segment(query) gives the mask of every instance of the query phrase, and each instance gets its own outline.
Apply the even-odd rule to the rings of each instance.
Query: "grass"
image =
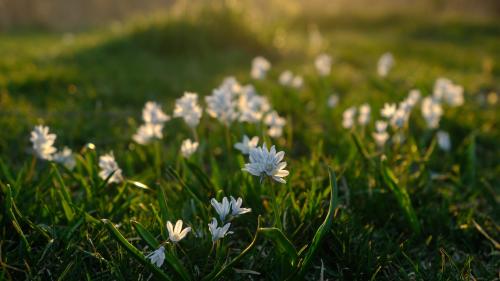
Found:
[[[1,206],[0,279],[67,280],[148,280],[153,274],[157,280],[203,280],[212,278],[227,280],[283,280],[287,278],[337,280],[491,280],[498,278],[499,204],[498,104],[483,102],[487,94],[499,91],[500,27],[494,20],[452,19],[390,15],[383,17],[358,16],[312,17],[306,14],[257,24],[249,20],[243,10],[226,8],[198,10],[183,18],[173,14],[69,34],[40,31],[16,31],[0,34],[0,165]],[[185,90],[207,95],[229,74],[244,83],[252,82],[287,121],[284,138],[266,140],[285,152],[290,174],[285,185],[262,183],[240,170],[246,160],[231,146],[245,134],[265,136],[254,126],[235,124],[230,128],[230,145],[226,142],[224,126],[205,114],[198,129],[200,148],[190,160],[183,159],[179,152],[180,142],[191,134],[181,119],[174,119],[166,124],[162,141],[145,147],[134,144],[131,139],[140,122],[140,110],[147,100],[159,101],[170,115],[175,101]],[[447,153],[432,145],[434,131],[428,130],[418,112],[412,114],[407,143],[399,147],[386,147],[384,161],[369,136],[372,127],[351,134],[341,126],[343,109],[366,102],[372,106],[372,119],[376,119],[384,102],[400,102],[412,88],[419,88],[425,96],[430,94],[436,77],[446,76],[465,87],[465,106],[446,109],[440,127],[451,134],[452,150]],[[32,158],[28,133],[39,123],[47,124],[57,136],[56,146],[67,145],[78,153],[74,171]],[[233,221],[233,234],[213,248],[207,225],[214,212],[208,200],[230,195],[242,197],[252,212]],[[167,249],[167,263],[159,270],[142,257],[168,238],[164,222],[181,218],[194,229],[178,247]],[[129,183],[107,185],[98,176],[97,157],[112,150]],[[249,76],[250,60],[262,54],[274,64],[267,80],[253,82]],[[282,70],[289,69],[304,76],[306,86],[299,91],[284,88],[276,82]],[[332,75],[319,79],[312,64],[314,57],[323,50],[334,57]],[[379,56],[388,50],[394,54],[397,63],[387,79],[378,78],[375,65]],[[308,44],[312,21],[321,32],[324,41],[320,47]],[[327,108],[326,99],[334,91],[340,94],[340,105],[334,109]],[[329,166],[338,177],[329,181]],[[280,219],[275,221],[275,206]]]

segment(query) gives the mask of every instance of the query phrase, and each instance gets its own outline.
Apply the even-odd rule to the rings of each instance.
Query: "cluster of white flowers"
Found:
[[[343,114],[342,126],[347,129],[349,129],[353,127],[355,123],[354,119],[357,111],[357,108],[355,107],[350,107],[344,111]]]
[[[247,85],[240,88],[240,94],[238,99],[239,121],[241,122],[256,123],[261,121],[265,113],[269,111],[271,107],[266,97],[260,95],[256,92],[255,88],[251,85]]]
[[[250,163],[245,164],[245,167],[241,170],[248,172],[253,175],[260,177],[261,181],[267,176],[280,183],[287,183],[283,178],[289,175],[289,171],[285,170],[287,163],[282,161],[284,157],[285,153],[283,151],[277,152],[274,144],[269,151],[267,147],[264,143],[262,147],[258,147],[250,149],[249,159]]]
[[[164,123],[170,120],[170,117],[163,112],[160,105],[155,102],[150,101],[145,104],[142,112],[142,116],[144,123],[138,129],[136,133],[132,137],[134,141],[140,144],[144,145],[150,143],[153,138],[162,139],[163,137],[162,131],[164,126]]]
[[[216,118],[221,122],[228,126],[234,121],[238,118],[238,114],[237,109],[238,104],[237,100],[238,96],[237,95],[241,88],[237,82],[234,78],[232,79],[225,79],[221,86],[213,90],[212,95],[204,97],[207,104],[207,112],[211,117]]]
[[[191,139],[187,139],[183,141],[181,147],[181,152],[183,156],[183,157],[188,158],[196,151],[200,143],[191,141]]]
[[[198,103],[198,96],[196,93],[186,92],[185,91],[184,96],[176,100],[176,105],[174,111],[174,117],[179,117],[183,118],[187,125],[193,129],[197,127],[200,121],[202,114],[202,110]]]
[[[392,54],[388,52],[386,53],[384,53],[379,59],[377,65],[377,71],[378,75],[382,77],[386,77],[393,66],[394,64],[394,58]]]
[[[232,196],[230,196],[230,200],[226,197],[223,198],[221,202],[219,202],[214,198],[211,199],[211,204],[214,208],[218,215],[222,226],[218,228],[218,223],[216,218],[212,218],[211,223],[207,226],[209,226],[209,230],[212,236],[212,241],[214,242],[233,232],[227,230],[229,230],[231,223],[225,223],[228,215],[229,215],[233,218],[243,214],[251,212],[251,208],[242,208],[242,199],[240,196],[237,200]]]
[[[462,86],[455,84],[450,80],[446,78],[438,78],[434,84],[433,97],[435,99],[438,101],[442,101],[453,107],[463,105],[464,101],[464,97],[463,94],[464,90]]]
[[[321,54],[316,57],[314,64],[316,69],[320,76],[328,76],[331,72],[332,59],[330,55],[326,54]]]
[[[239,150],[240,150],[242,154],[247,155],[250,153],[251,149],[253,149],[257,147],[259,139],[259,137],[255,136],[250,139],[249,138],[247,135],[244,135],[242,142],[238,143],[235,144],[234,147]]]
[[[359,109],[358,123],[364,126],[368,124],[370,120],[371,108],[369,104],[365,103],[366,104],[361,105]]]
[[[271,68],[271,64],[268,60],[261,56],[257,56],[259,57],[255,57],[252,61],[251,76],[254,79],[260,80],[265,78],[267,73],[270,69]]]
[[[98,175],[104,180],[108,179],[109,177],[108,183],[119,183],[123,181],[122,171],[119,167],[115,159],[113,152],[110,152],[99,157],[99,166],[101,170]]]
[[[375,128],[376,130],[372,135],[375,142],[379,147],[383,147],[387,141],[389,137],[389,135],[387,131],[388,123],[385,121],[381,120],[377,120],[375,123]]]
[[[442,115],[444,114],[443,109],[440,102],[432,97],[428,96],[430,97],[426,97],[422,100],[421,111],[423,116],[427,124],[428,128],[434,129],[439,127],[439,123]]]
[[[32,142],[33,148],[38,158],[45,160],[53,161],[62,165],[71,170],[76,166],[76,161],[72,152],[72,150],[67,147],[64,147],[63,150],[58,152],[54,145],[57,136],[53,133],[49,133],[49,127],[47,126],[37,125],[31,133],[30,141]]]
[[[266,115],[264,122],[268,127],[268,135],[274,138],[278,138],[282,136],[283,132],[283,128],[286,124],[286,120],[282,117],[280,117],[276,111],[272,111]]]
[[[182,229],[183,224],[183,220],[177,220],[175,226],[169,221],[166,223],[167,229],[169,236],[169,240],[173,243],[177,243],[186,237],[189,232],[191,231],[191,227],[187,227]],[[160,247],[151,253],[145,256],[149,261],[154,264],[158,267],[160,267],[163,265],[165,258],[165,250],[164,246],[160,246]]]
[[[289,70],[285,70],[280,74],[279,79],[279,83],[284,86],[289,87],[295,88],[296,89],[300,89],[303,85],[303,77],[299,75],[295,75]]]

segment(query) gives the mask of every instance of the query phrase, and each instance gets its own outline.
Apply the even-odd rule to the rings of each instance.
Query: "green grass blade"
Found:
[[[390,169],[386,164],[386,160],[382,160],[381,165],[381,175],[383,180],[395,196],[397,201],[400,206],[412,229],[416,234],[420,234],[421,230],[420,224],[418,220],[417,216],[411,202],[410,197],[405,188],[399,186],[395,177]]]
[[[143,254],[141,251],[136,248],[126,240],[115,226],[110,221],[106,219],[101,219],[102,222],[109,232],[115,241],[117,241],[120,245],[126,249],[128,253],[140,263],[150,270],[158,280],[162,280],[173,281],[168,275],[155,265],[150,262]]]
[[[339,204],[338,195],[338,189],[336,177],[335,173],[328,167],[329,172],[330,188],[330,204],[328,212],[323,222],[320,226],[316,232],[303,260],[302,261],[299,266],[299,270],[298,277],[302,277],[310,265],[313,258],[315,254],[320,246],[322,241],[326,234],[330,231],[333,221],[335,210]]]
[[[7,213],[8,218],[10,219],[12,224],[14,228],[21,238],[27,252],[31,252],[31,248],[25,235],[17,220],[16,216],[14,215],[13,208],[12,209],[13,203],[12,192],[10,186],[11,185],[7,185],[6,184],[4,193],[6,193],[5,200],[6,204],[5,205],[5,210]]]
[[[264,236],[272,240],[276,246],[279,250],[287,255],[290,261],[290,265],[295,265],[297,260],[298,256],[297,252],[294,246],[291,242],[281,230],[277,228],[260,228],[259,231]]]
[[[55,177],[60,186],[60,187],[57,191],[58,196],[60,197],[63,210],[67,220],[70,222],[74,219],[75,215],[74,211],[72,208],[72,201],[68,191],[64,182],[55,164],[52,164],[52,170]]]
[[[161,246],[160,245],[160,244],[152,234],[143,226],[139,222],[132,220],[131,221],[132,225],[139,235],[151,248],[156,249]]]

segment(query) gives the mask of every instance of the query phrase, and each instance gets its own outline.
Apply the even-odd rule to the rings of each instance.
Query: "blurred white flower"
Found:
[[[229,91],[234,94],[236,94],[240,92],[242,87],[236,79],[235,77],[231,76],[224,78],[223,82],[222,83],[219,87],[219,89],[223,89]]]
[[[442,101],[446,102],[449,106],[458,106],[463,105],[464,101],[463,91],[464,91],[462,86],[455,84],[450,80],[446,78],[438,78],[434,84],[433,97],[438,101]]]
[[[160,246],[159,248],[148,255],[145,257],[149,259],[151,263],[155,264],[157,267],[161,267],[164,262],[165,258],[165,250],[163,246]]]
[[[382,55],[378,61],[377,68],[378,75],[382,77],[386,77],[393,66],[394,64],[394,58],[392,54],[388,52]]]
[[[331,71],[332,57],[326,54],[321,54],[317,56],[315,60],[315,66],[320,76],[328,76],[330,73]]]
[[[145,123],[139,127],[136,133],[132,137],[133,140],[139,144],[144,145],[150,143],[153,138],[162,139],[163,137],[162,131],[163,127],[163,124]]]
[[[244,122],[255,123],[260,121],[265,113],[269,111],[271,107],[268,101],[265,97],[258,95],[252,85],[248,85],[241,88],[241,92],[238,100],[239,120],[240,122]]]
[[[211,199],[211,204],[214,208],[219,216],[220,219],[223,223],[225,220],[226,216],[230,213],[231,209],[231,205],[227,197],[224,197],[220,203],[214,198]]]
[[[304,84],[303,77],[299,75],[295,75],[291,83],[291,87],[296,88],[294,89],[298,89],[302,88],[303,84]]]
[[[375,123],[375,127],[377,132],[382,132],[386,131],[388,124],[386,121],[378,120]]]
[[[377,146],[382,147],[384,146],[389,137],[389,135],[386,130],[387,130],[388,124],[386,121],[379,120],[375,122],[375,128],[376,130],[372,135],[377,145]]]
[[[269,176],[276,181],[282,183],[287,183],[283,178],[289,175],[288,171],[283,169],[287,166],[286,162],[282,162],[285,153],[282,151],[278,152],[277,153],[274,144],[269,151],[264,143],[261,147],[254,148],[250,150],[250,158],[249,156],[250,163],[245,164],[245,167],[241,170],[246,171],[255,176],[259,176],[262,181],[265,176]]]
[[[438,127],[440,119],[443,113],[443,110],[440,103],[433,98],[431,97],[425,97],[422,101],[421,107],[421,111],[423,116],[426,121],[428,128],[429,128],[433,129]]]
[[[212,236],[212,241],[214,242],[220,239],[225,237],[227,235],[233,233],[229,231],[228,231],[231,224],[229,223],[228,223],[221,227],[218,227],[217,219],[213,218],[210,224],[208,224],[209,230]]]
[[[279,77],[279,83],[284,86],[288,86],[291,85],[293,78],[293,74],[290,70],[286,70],[282,72]]]
[[[227,89],[223,88],[218,88],[213,90],[212,95],[204,97],[207,104],[206,112],[212,117],[216,118],[227,126],[235,120],[237,119],[238,115],[236,108],[237,104],[234,96],[232,92]]]
[[[358,120],[359,124],[363,125],[367,125],[369,123],[370,119],[371,108],[370,105],[365,103],[366,104],[361,105],[359,109],[359,113]]]
[[[411,89],[409,93],[407,98],[406,101],[411,107],[413,107],[419,102],[421,95],[420,91],[416,89]]]
[[[156,102],[148,101],[143,108],[142,117],[145,123],[157,124],[161,124],[161,125],[170,120],[170,117],[163,112],[160,105]]]
[[[57,163],[61,164],[67,168],[67,169],[72,170],[76,165],[76,161],[72,152],[72,150],[67,147],[64,147],[62,151],[57,152],[53,155],[52,160]]]
[[[184,229],[182,229],[183,221],[181,220],[177,220],[177,221],[174,228],[172,223],[169,221],[167,221],[167,229],[169,234],[169,238],[172,242],[176,243],[185,238],[187,234],[191,231],[191,227],[187,227]]]
[[[446,132],[441,130],[437,132],[437,139],[438,145],[441,149],[445,151],[449,151],[451,148],[451,143],[449,134]]]
[[[242,142],[238,143],[235,144],[234,147],[239,150],[244,154],[246,155],[250,153],[250,150],[254,148],[258,145],[259,137],[257,136],[252,137],[252,139],[249,139],[248,136],[244,135],[243,138]]]
[[[333,108],[336,107],[339,101],[339,96],[337,94],[333,94],[329,96],[327,103],[329,108]]]
[[[231,202],[230,201],[231,209],[231,215],[234,216],[238,216],[246,213],[251,212],[251,208],[241,208],[242,202],[242,198],[240,197],[239,196],[237,200],[232,196],[230,196]]]
[[[176,100],[176,105],[174,111],[174,117],[182,117],[187,124],[192,128],[195,128],[199,123],[200,119],[202,115],[202,111],[201,107],[197,104],[198,96],[196,93],[185,92],[183,96]]]
[[[285,127],[286,121],[284,118],[280,117],[276,111],[272,111],[266,115],[264,122],[269,127],[268,131],[268,135],[274,138],[276,138],[281,137],[283,130],[284,125]]]
[[[271,67],[271,66],[270,62],[266,59],[264,57],[258,56],[253,59],[252,62],[251,77],[254,79],[260,80],[265,78],[267,73]]]
[[[40,125],[35,127],[31,133],[31,137],[30,140],[33,144],[33,148],[37,156],[41,159],[47,160],[51,160],[53,155],[57,149],[53,145],[57,136],[54,134],[49,133],[49,127]]]
[[[397,105],[395,103],[389,104],[390,103],[385,103],[383,108],[381,110],[381,115],[386,118],[390,119],[395,113],[397,109]]]
[[[357,110],[356,107],[350,107],[343,112],[343,117],[342,126],[347,129],[349,129],[353,127],[354,123],[354,119]]]
[[[183,157],[187,158],[191,156],[197,149],[199,145],[199,143],[197,142],[192,142],[191,139],[187,139],[183,141],[181,145],[181,152],[183,156]]]
[[[391,125],[395,128],[402,128],[405,124],[409,117],[409,112],[406,111],[405,108],[401,108],[400,106],[393,115],[390,120]]]
[[[118,183],[122,181],[123,180],[122,171],[119,167],[115,160],[114,156],[112,152],[108,153],[99,157],[99,166],[101,170],[98,175],[104,180],[105,180],[109,177],[110,177],[108,183],[114,183],[112,182]]]

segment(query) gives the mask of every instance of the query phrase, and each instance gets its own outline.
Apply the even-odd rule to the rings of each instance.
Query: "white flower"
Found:
[[[265,97],[258,95],[252,85],[248,85],[241,88],[241,92],[238,101],[239,121],[244,122],[255,123],[260,121],[265,113],[270,110],[270,106],[268,101]]]
[[[386,130],[388,125],[386,121],[378,120],[375,123],[375,127],[377,132],[385,132]]]
[[[370,105],[366,104],[364,104],[360,106],[359,111],[358,121],[361,125],[365,125],[369,123],[370,119],[370,115],[371,111]]]
[[[115,160],[114,156],[112,152],[108,153],[99,157],[99,166],[101,170],[99,173],[100,177],[105,180],[112,174],[112,175],[109,179],[108,183],[114,183],[112,182],[118,183],[122,181],[123,180],[122,171],[119,167]]]
[[[380,58],[378,61],[377,67],[377,71],[379,76],[383,77],[387,76],[387,75],[394,64],[394,58],[392,54],[390,53],[384,53]]]
[[[437,132],[437,138],[438,144],[441,149],[445,151],[449,151],[451,148],[451,143],[449,134],[446,132],[441,130]]]
[[[276,111],[271,111],[273,112],[268,113],[265,118],[264,123],[269,126],[268,133],[271,137],[276,138],[281,137],[283,130],[284,125],[286,124],[286,120],[284,118],[280,117]]]
[[[420,99],[421,95],[420,91],[416,89],[411,89],[409,93],[407,98],[406,101],[411,107],[413,107],[417,104]]]
[[[49,133],[49,127],[40,125],[35,127],[31,133],[30,141],[32,142],[34,151],[40,159],[48,160],[52,160],[52,154],[54,154],[57,150],[53,145],[57,136]]]
[[[76,162],[73,153],[72,155],[72,150],[67,147],[64,147],[63,150],[58,152],[53,155],[52,160],[63,165],[68,169],[71,170],[76,166]]]
[[[145,257],[147,258],[154,264],[158,267],[161,267],[164,262],[165,258],[165,250],[163,246],[160,246],[159,248],[148,255]]]
[[[229,91],[235,94],[240,92],[242,87],[236,79],[235,77],[231,76],[224,78],[223,82],[222,83],[219,87],[219,89],[224,89]]]
[[[447,103],[451,106],[459,106],[464,103],[463,88],[462,86],[454,84],[451,80],[444,78],[438,78],[435,83],[434,86],[433,96],[436,100],[440,101],[442,100]]]
[[[353,127],[354,123],[354,118],[357,110],[356,107],[350,107],[343,112],[343,117],[342,126],[347,129],[349,129]]]
[[[153,138],[162,139],[163,137],[162,131],[163,127],[163,124],[145,123],[139,127],[136,133],[132,137],[133,140],[139,144],[144,145],[150,143]]]
[[[220,220],[223,222],[228,214],[229,214],[231,209],[231,205],[229,202],[227,197],[224,197],[220,203],[214,198],[211,199],[211,204],[214,208],[219,216]]]
[[[258,136],[255,136],[251,139],[247,138],[249,137],[245,135],[244,134],[242,142],[238,143],[235,144],[234,147],[235,148],[239,150],[244,154],[249,154],[251,149],[255,148],[258,144],[259,138]]]
[[[231,224],[229,223],[226,224],[222,227],[218,227],[218,224],[216,219],[212,217],[212,221],[209,225],[208,223],[209,230],[212,236],[212,241],[214,242],[220,239],[225,237],[227,235],[232,233],[233,232],[228,231]]]
[[[142,117],[145,123],[160,124],[162,124],[170,120],[170,117],[163,112],[160,105],[156,102],[148,101],[143,108]]]
[[[287,166],[286,162],[281,162],[284,157],[284,151],[276,152],[275,146],[272,146],[269,151],[264,143],[261,147],[254,148],[250,150],[250,158],[249,156],[250,163],[245,164],[245,167],[241,170],[246,171],[255,176],[261,177],[261,181],[266,175],[270,177],[276,181],[282,183],[287,183],[283,178],[289,175],[288,171],[283,169]]]
[[[233,93],[227,89],[223,88],[213,89],[212,95],[204,97],[207,103],[207,107],[206,111],[211,117],[216,118],[221,122],[228,125],[237,119],[238,115],[236,109],[237,104],[235,99]]]
[[[264,79],[271,66],[270,62],[263,57],[259,56],[253,59],[252,62],[251,77],[254,79]]]
[[[181,151],[182,155],[186,158],[190,157],[197,149],[199,145],[199,143],[197,142],[193,142],[189,139],[187,139],[183,141],[181,147]]]
[[[202,111],[201,107],[197,104],[198,96],[196,93],[185,92],[183,96],[176,100],[176,106],[174,110],[174,117],[182,117],[187,124],[192,128],[196,127],[199,123],[200,119],[202,115]]]
[[[177,221],[174,228],[172,223],[169,221],[167,221],[167,229],[169,233],[169,238],[172,242],[176,243],[185,238],[187,234],[191,231],[191,227],[187,227],[184,229],[182,229],[183,221],[181,220],[177,220]]]
[[[409,117],[409,115],[407,111],[403,108],[398,108],[390,120],[391,125],[395,128],[402,128],[406,122]]]
[[[326,76],[330,74],[331,71],[332,57],[326,54],[321,54],[315,58],[315,66],[320,76]]]
[[[397,109],[397,105],[395,103],[389,104],[390,103],[385,103],[383,108],[381,110],[381,115],[386,118],[390,119],[395,113]]]
[[[279,77],[279,83],[284,86],[290,86],[292,82],[293,78],[293,74],[290,70],[286,70],[282,72]]]
[[[333,94],[329,96],[327,103],[329,108],[332,108],[336,107],[339,101],[339,96],[335,94]]]
[[[231,214],[232,216],[236,216],[250,212],[251,212],[251,208],[241,208],[242,202],[242,198],[240,197],[239,196],[237,200],[232,196],[230,196],[231,202],[230,201],[231,209]]]
[[[382,147],[384,146],[389,137],[389,135],[388,133],[384,131],[385,132],[374,132],[372,135],[377,145],[377,146]]]
[[[302,88],[303,84],[303,77],[298,75],[296,75],[293,79],[291,83],[291,86],[296,89],[298,89]]]
[[[440,119],[443,113],[443,110],[440,103],[433,98],[431,97],[427,97],[422,100],[421,111],[423,116],[427,123],[428,128],[429,128],[433,129],[438,127]]]

